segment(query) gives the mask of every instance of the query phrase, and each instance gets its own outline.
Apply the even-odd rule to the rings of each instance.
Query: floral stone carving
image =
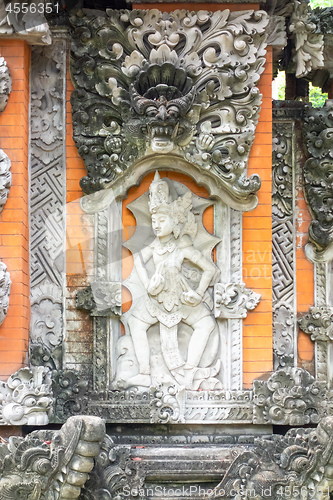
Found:
[[[88,310],[91,316],[121,316],[121,310],[122,301],[121,292],[121,283],[115,282],[102,282],[94,282],[88,287],[82,290],[78,291],[76,298],[76,308]]]
[[[245,287],[244,283],[241,284],[233,283],[226,284],[218,283],[215,287],[214,295],[215,299],[215,318],[246,318],[248,311],[254,309],[258,304],[260,300],[260,295]]]
[[[45,425],[49,423],[49,418],[51,414],[52,402],[51,378],[49,370],[43,367],[35,367],[31,368],[23,368],[14,374],[10,376],[7,382],[0,382],[0,424],[5,425]]]
[[[265,29],[268,23],[268,15],[262,11],[222,12],[196,12],[176,11],[170,14],[153,9],[145,11],[79,11],[70,18],[73,27],[71,73],[76,88],[71,97],[73,115],[74,139],[89,174],[81,180],[81,187],[87,194],[113,185],[135,161],[147,154],[166,154],[172,152],[183,157],[201,169],[205,169],[231,197],[235,205],[249,208],[254,203],[253,194],[260,188],[260,179],[256,175],[246,179],[246,167],[260,108],[261,97],[256,86],[265,62]]]
[[[311,307],[308,313],[304,314],[298,322],[300,329],[311,336],[312,341],[333,341],[333,308],[322,306],[324,307]]]
[[[306,199],[314,219],[311,223],[309,229],[309,238],[316,248],[317,253],[323,252],[330,244],[333,240],[333,219],[332,215],[333,193],[333,124],[333,100],[327,100],[323,108],[318,108],[307,107],[305,110],[305,119],[304,128],[309,158],[306,162],[304,168],[304,179]]]
[[[157,383],[175,383],[188,389],[216,389],[221,388],[220,382],[216,377],[220,369],[220,361],[218,357],[219,336],[217,324],[212,311],[212,300],[207,287],[215,283],[220,273],[211,258],[212,250],[218,242],[218,238],[207,234],[202,225],[202,215],[204,208],[210,205],[209,201],[196,197],[183,185],[160,177],[157,171],[154,180],[149,187],[149,200],[146,193],[132,203],[130,207],[137,219],[139,230],[126,244],[134,256],[134,269],[130,277],[125,283],[132,293],[133,303],[129,312],[123,316],[123,322],[128,334],[118,340],[120,353],[115,388],[124,388],[135,386],[148,387]],[[148,342],[148,330],[156,325],[158,329],[152,342]],[[180,327],[186,325],[188,334],[181,335]],[[132,353],[132,362],[125,361]]]
[[[9,438],[8,444],[2,441],[0,445],[0,465],[1,469],[0,488],[0,500],[15,500],[19,498],[33,500],[56,500],[77,499],[94,465],[94,458],[98,456],[105,432],[105,426],[102,420],[97,417],[84,417],[71,417],[59,431],[43,430],[35,431],[24,438],[14,436]]]
[[[9,95],[12,89],[12,82],[8,67],[6,62],[4,58],[0,56],[0,113],[3,112],[7,104]]]
[[[14,0],[7,2],[0,0],[0,37],[4,37],[8,38],[8,35],[15,35],[33,44],[51,44],[51,35],[48,24],[44,15],[44,11],[41,13],[35,0],[27,0],[26,5],[27,9],[18,9]]]

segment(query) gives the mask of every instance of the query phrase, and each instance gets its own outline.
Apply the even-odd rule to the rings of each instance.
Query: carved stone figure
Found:
[[[14,374],[10,376],[7,382],[0,382],[0,424],[13,425],[45,425],[49,423],[49,419],[51,412],[52,403],[51,374],[47,368],[41,367],[23,368]]]
[[[24,438],[14,436],[9,438],[8,444],[3,439],[0,445],[0,465],[1,469],[0,486],[0,500],[15,500],[19,499],[40,500],[56,500],[77,499],[80,495],[81,489],[94,465],[94,458],[98,456],[105,432],[105,425],[99,417],[70,417],[59,431],[45,430],[36,430]]]
[[[212,310],[212,300],[207,288],[214,283],[219,275],[219,270],[212,261],[201,250],[203,231],[198,232],[198,224],[195,214],[198,210],[198,202],[194,202],[192,193],[186,189],[182,194],[177,193],[176,184],[160,178],[157,171],[154,180],[150,185],[148,206],[151,217],[151,224],[155,237],[152,242],[137,252],[134,257],[136,278],[136,284],[141,290],[126,319],[129,334],[132,341],[139,372],[125,378],[121,369],[117,379],[118,387],[142,386],[146,387],[152,385],[151,370],[151,349],[148,338],[148,329],[158,323],[160,347],[154,345],[153,350],[160,350],[165,368],[165,375],[187,389],[215,389],[220,387],[220,383],[216,376],[220,369],[220,360],[216,358],[219,342],[217,325]],[[180,341],[178,330],[180,322],[190,328],[189,338],[182,355],[179,345]],[[218,241],[208,238],[210,251]]]

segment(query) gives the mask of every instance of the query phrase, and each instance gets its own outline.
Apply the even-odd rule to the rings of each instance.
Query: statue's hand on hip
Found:
[[[148,288],[148,292],[149,294],[154,296],[159,294],[163,289],[165,282],[165,280],[163,276],[159,273],[155,273],[152,277],[149,284]]]
[[[181,296],[181,302],[186,305],[191,306],[193,307],[199,305],[202,300],[202,296],[200,296],[197,292],[193,290],[188,290],[190,291],[184,291]]]

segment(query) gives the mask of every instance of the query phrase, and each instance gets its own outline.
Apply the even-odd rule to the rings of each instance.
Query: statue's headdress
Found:
[[[175,200],[172,199],[168,182],[160,178],[158,171],[156,171],[154,179],[149,188],[149,209],[152,214],[160,213],[164,213],[170,216],[174,222],[174,227],[173,231],[175,239],[186,234],[188,234],[193,239],[197,232],[197,226],[194,215],[191,211],[192,207],[192,195],[190,191],[186,192],[184,196],[180,196]]]

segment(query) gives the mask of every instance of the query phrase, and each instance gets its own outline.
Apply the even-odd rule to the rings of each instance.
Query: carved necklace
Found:
[[[176,245],[174,242],[170,241],[162,245],[160,241],[158,241],[156,246],[155,248],[155,252],[156,250],[157,254],[162,255],[168,252],[171,253],[175,250],[176,246]]]

